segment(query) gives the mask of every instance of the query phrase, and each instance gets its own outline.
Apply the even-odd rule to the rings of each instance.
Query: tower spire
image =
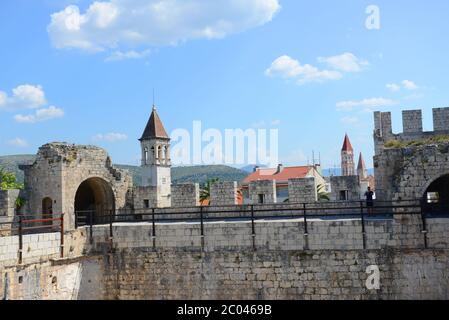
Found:
[[[347,133],[346,132],[343,145],[341,153],[341,162],[342,176],[354,176],[355,174],[354,157],[353,148],[349,139],[349,137]]]

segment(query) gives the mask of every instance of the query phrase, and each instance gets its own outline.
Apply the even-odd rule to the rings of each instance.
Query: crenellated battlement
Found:
[[[404,142],[426,139],[441,135],[449,135],[449,108],[433,108],[433,131],[423,131],[423,123],[422,110],[406,110],[402,111],[403,133],[394,134],[392,128],[392,121],[391,112],[374,112],[374,133],[375,151],[377,155],[385,146],[385,144],[393,141]]]

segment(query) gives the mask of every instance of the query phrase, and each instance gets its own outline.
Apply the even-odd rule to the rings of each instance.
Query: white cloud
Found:
[[[179,43],[194,39],[216,39],[262,25],[270,21],[280,9],[279,0],[249,0],[245,1],[229,0],[216,0],[212,1],[196,0],[110,0],[92,3],[85,12],[80,12],[79,6],[71,5],[62,10],[51,15],[51,22],[47,28],[53,46],[57,48],[74,48],[91,51],[100,51],[110,49],[116,49],[122,46],[130,47],[175,45]]]
[[[321,63],[326,63],[330,67],[337,70],[344,72],[358,72],[362,71],[365,66],[370,64],[365,60],[360,59],[352,53],[347,52],[340,55],[328,57],[319,57],[318,60]]]
[[[345,117],[341,118],[341,122],[344,124],[357,124],[359,121],[360,120],[356,117],[346,116],[348,117]]]
[[[403,88],[407,90],[413,91],[419,89],[419,86],[414,82],[410,80],[403,80],[400,84],[392,83],[391,84],[387,84],[386,86],[389,90],[393,92],[397,92],[401,90]]]
[[[269,69],[265,71],[266,76],[277,77],[275,76],[281,77],[287,79],[295,79],[299,85],[311,82],[321,82],[329,80],[339,80],[344,76],[338,71],[321,70],[309,64],[303,65],[298,61],[286,55],[284,55],[274,60]]]
[[[45,94],[42,87],[38,85],[33,85],[26,84],[18,86],[12,90],[12,95],[10,96],[6,93],[0,90],[0,109],[9,110],[15,110],[27,108],[38,108],[46,104]]]
[[[358,101],[346,101],[338,102],[336,105],[338,111],[351,111],[355,108],[365,108],[365,111],[369,111],[373,108],[388,107],[394,106],[398,104],[398,102],[394,100],[383,98],[368,98],[370,99],[365,99]]]
[[[141,52],[133,51],[129,51],[125,52],[117,51],[114,52],[108,57],[104,60],[107,62],[119,61],[131,59],[141,59],[146,57],[150,54],[151,50],[146,50]]]
[[[272,121],[271,120],[271,125],[274,126],[279,126],[281,124],[281,120],[277,119],[276,119]]]
[[[413,81],[407,80],[403,80],[402,85],[403,85],[405,89],[410,90],[417,90],[419,88]]]
[[[93,140],[96,141],[103,141],[112,142],[123,141],[127,139],[128,138],[126,134],[116,133],[109,133],[105,134],[98,134],[93,137]]]
[[[15,138],[15,139],[10,140],[9,139],[8,144],[15,147],[24,148],[29,146],[28,142],[23,139],[19,138]]]
[[[393,84],[387,84],[386,86],[389,90],[393,92],[397,92],[401,90],[401,86],[397,84],[391,83]]]
[[[15,120],[20,123],[34,123],[41,122],[53,119],[60,118],[64,116],[64,111],[61,109],[54,106],[49,106],[51,107],[36,110],[35,114],[25,115],[19,114],[14,117]]]

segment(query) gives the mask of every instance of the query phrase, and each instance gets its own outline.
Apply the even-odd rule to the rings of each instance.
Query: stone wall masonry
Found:
[[[309,219],[308,224],[308,236],[305,236],[304,220],[296,219],[274,221],[256,221],[254,241],[252,234],[252,226],[250,222],[217,222],[204,224],[204,246],[202,248],[200,224],[196,223],[175,224],[169,223],[156,224],[156,237],[153,243],[151,223],[144,223],[132,224],[126,223],[114,224],[113,229],[114,239],[113,243],[115,249],[137,248],[144,247],[160,250],[174,249],[181,250],[203,250],[207,252],[222,251],[237,251],[245,249],[270,250],[356,250],[363,249],[362,226],[360,220],[355,219],[328,221]],[[424,236],[422,232],[422,224],[417,221],[373,220],[367,220],[365,225],[366,233],[366,249],[403,248],[411,249],[416,248],[424,248]],[[427,240],[428,247],[449,249],[447,233],[449,233],[449,219],[427,219],[429,234]],[[110,248],[109,235],[109,228],[105,226],[95,226],[93,230],[94,248],[97,252],[103,252],[105,248]]]
[[[360,200],[360,185],[359,181],[358,176],[334,176],[330,177],[331,189],[331,201],[341,201],[340,196],[340,191],[347,191],[348,199],[347,197],[346,201],[356,201]]]
[[[417,199],[422,198],[430,183],[443,176],[449,173],[449,143],[441,143],[443,144],[397,149],[387,149],[374,157],[374,162],[376,182],[376,190],[377,198],[382,200]]]
[[[22,265],[45,262],[51,259],[59,259],[61,251],[60,232],[46,233],[27,235],[23,235]],[[78,257],[83,255],[90,251],[91,248],[87,240],[88,232],[81,228],[77,230],[66,232],[64,238],[65,242],[64,253],[64,258]],[[19,258],[19,236],[14,236],[0,237],[0,268],[5,267],[18,266]]]
[[[199,206],[200,202],[200,188],[198,183],[194,184],[180,184],[171,186],[171,206],[174,208],[186,208]]]
[[[433,111],[433,115],[434,131],[440,131],[449,130],[449,108],[434,108]]]
[[[120,255],[115,255],[106,264],[102,281],[107,299],[159,299],[163,300],[184,299],[204,299],[279,300],[335,300],[422,299],[447,299],[449,295],[448,275],[446,271],[449,266],[447,251],[435,250],[422,251],[418,250],[404,252],[396,250],[368,251],[351,250],[342,252],[326,251],[302,252],[304,251],[222,252],[198,253],[174,251],[150,252],[143,250],[126,250]],[[367,266],[378,265],[380,272],[380,290],[368,290],[366,286],[367,276]]]
[[[29,259],[38,263],[0,267],[0,299],[88,300],[93,299],[123,300],[180,299],[194,300],[207,299],[260,299],[324,300],[347,299],[363,300],[394,299],[436,299],[447,300],[449,296],[449,255],[448,244],[449,219],[428,219],[430,249],[422,248],[422,233],[416,231],[411,223],[400,223],[395,220],[382,221],[374,220],[367,221],[367,250],[362,250],[362,243],[360,222],[351,220],[339,221],[310,220],[308,242],[301,221],[290,220],[257,222],[255,243],[251,237],[251,223],[205,223],[204,250],[201,250],[200,224],[157,224],[156,248],[152,245],[151,224],[114,224],[114,250],[110,252],[108,226],[94,226],[94,242],[92,248],[88,243],[88,229],[84,227],[66,234],[68,256],[64,259],[53,258],[37,260]],[[366,288],[367,266],[378,265],[380,272],[380,290],[370,290]],[[416,233],[416,248],[402,247],[401,239],[394,234],[399,230],[408,233]],[[46,242],[56,234],[45,234],[37,243]]]
[[[64,143],[50,143],[40,147],[35,162],[31,165],[21,167],[25,170],[25,180],[26,192],[29,196],[27,200],[27,210],[38,216],[42,213],[42,200],[49,197],[52,201],[52,211],[56,214],[66,213],[65,230],[73,230],[75,226],[74,216],[75,205],[74,200],[79,186],[85,181],[92,178],[100,180],[111,188],[114,198],[116,209],[124,208],[129,204],[132,191],[132,177],[128,171],[118,169],[113,166],[110,158],[105,150],[94,146],[75,145]],[[113,204],[108,203],[109,208],[103,208],[111,211]]]
[[[61,262],[49,261],[37,264],[31,264],[0,269],[0,300],[91,300],[102,299],[105,295],[102,285],[102,276],[101,267],[102,261],[101,257],[85,257],[87,258],[59,261]]]
[[[263,195],[263,201],[262,203],[266,204],[270,204],[277,203],[276,181],[272,180],[260,180],[258,181],[254,181],[249,184],[249,196],[252,204],[260,204],[260,196]]]
[[[134,186],[132,190],[133,196],[132,195],[133,203],[133,207],[135,210],[139,210],[157,207],[157,187],[147,186],[149,187],[142,187]],[[146,206],[147,200],[148,202],[148,208]]]
[[[35,300],[68,300],[72,299],[87,300],[97,299],[116,300],[208,300],[212,299],[229,300],[385,300],[391,299],[449,300],[449,283],[448,278],[449,250],[408,250],[386,249],[382,250],[314,251],[249,251],[205,252],[173,250],[156,251],[146,248],[120,250],[116,253],[57,263],[48,263],[0,270],[0,300],[30,299]],[[380,290],[370,290],[365,286],[368,278],[367,267],[377,265],[380,272]]]
[[[0,236],[10,235],[11,224],[14,219],[16,212],[16,201],[20,194],[20,190],[0,190]]]
[[[418,133],[423,131],[422,112],[421,110],[406,110],[402,112],[403,128],[403,132],[406,133]]]
[[[15,213],[16,204],[16,200],[19,196],[20,192],[20,190],[0,190],[0,217],[14,217]]]
[[[312,177],[313,178],[295,179],[291,179],[288,181],[289,203],[312,203],[317,201],[317,191],[316,180]]]
[[[237,205],[237,182],[218,182],[211,184],[210,189],[210,202],[212,206],[216,206]]]
[[[51,258],[58,257],[60,254],[60,233],[48,233],[44,234],[23,235],[23,263],[27,264],[39,262],[43,260],[47,260]],[[19,236],[11,236],[7,237],[0,237],[0,266],[9,266],[16,265],[18,261],[19,240]]]

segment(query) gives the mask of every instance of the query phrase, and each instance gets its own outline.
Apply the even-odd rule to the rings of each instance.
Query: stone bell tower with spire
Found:
[[[347,134],[346,133],[341,153],[341,164],[342,176],[354,176],[356,175],[355,170],[354,157],[354,153],[352,145]]]
[[[156,106],[153,104],[152,113],[140,140],[142,155],[141,166],[143,169],[143,187],[152,187],[156,189],[156,207],[169,207],[171,204],[170,195],[171,197],[171,169],[170,146],[170,139],[162,123],[156,110]]]

